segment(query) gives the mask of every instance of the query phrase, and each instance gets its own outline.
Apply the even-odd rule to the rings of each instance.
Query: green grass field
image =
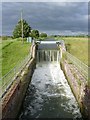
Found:
[[[80,60],[84,63],[88,65],[88,40],[87,36],[86,38],[72,37],[61,37],[63,38],[58,37],[55,39],[60,40],[61,39],[65,41],[65,44],[68,52],[69,52]]]
[[[2,49],[5,49],[3,48],[10,45],[8,44],[14,43],[12,42],[16,41],[16,39],[14,40],[10,39],[12,40],[2,40]]]
[[[30,50],[30,43],[23,42],[25,43],[23,45],[21,41],[13,40],[3,40],[2,43],[2,76],[3,76],[7,73],[15,66],[21,61],[29,54]]]

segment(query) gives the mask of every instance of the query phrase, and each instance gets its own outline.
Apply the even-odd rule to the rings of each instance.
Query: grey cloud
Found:
[[[60,33],[60,31],[72,31],[76,33],[81,32],[85,32],[85,34],[88,30],[87,31],[88,25],[88,20],[86,16],[88,15],[88,3],[86,2],[82,2],[82,3],[77,2],[71,3],[73,2],[59,3],[41,3],[43,2],[37,3],[30,2],[28,3],[3,3],[2,8],[2,18],[3,24],[2,22],[3,30],[3,34],[12,34],[13,29],[16,24],[20,18],[20,12],[22,8],[23,10],[23,16],[33,29],[39,29],[41,32],[44,31],[48,32],[49,34],[53,32],[53,33],[57,31],[57,33]]]
[[[46,0],[12,0],[14,1],[10,0],[1,0],[4,2],[89,2],[89,0],[67,0],[69,1],[65,0],[48,0],[50,1]]]

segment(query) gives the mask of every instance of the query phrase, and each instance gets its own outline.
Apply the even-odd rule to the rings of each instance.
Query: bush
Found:
[[[67,43],[69,44],[65,44],[66,48],[66,49],[69,53],[71,49],[71,44]]]
[[[27,38],[23,38],[23,41],[27,41]]]
[[[6,36],[2,36],[2,40],[7,40],[9,38]]]
[[[47,37],[47,34],[46,33],[42,33],[41,32],[40,37],[44,38],[42,37]]]
[[[16,39],[19,41],[22,41],[22,38],[21,37]]]
[[[17,41],[22,41],[22,40],[21,36],[20,38],[17,38]],[[27,40],[26,38],[23,38],[23,42]]]

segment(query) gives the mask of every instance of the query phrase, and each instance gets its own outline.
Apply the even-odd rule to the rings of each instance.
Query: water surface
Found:
[[[74,96],[73,95],[65,77],[62,70],[61,71],[60,66],[58,63],[54,62],[42,62],[37,64],[36,69],[33,75],[31,83],[27,91],[26,97],[23,104],[23,108],[19,117],[19,120],[28,120],[31,118],[71,118],[75,119],[77,118],[81,118],[81,114],[77,103]]]

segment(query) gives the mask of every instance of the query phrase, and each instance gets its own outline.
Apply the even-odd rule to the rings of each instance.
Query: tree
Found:
[[[38,38],[39,36],[39,31],[37,30],[32,30],[30,36],[34,38]]]
[[[41,32],[40,37],[47,37],[47,34],[46,33],[42,33]]]
[[[27,22],[25,22],[27,21],[23,19],[22,21],[20,19],[17,25],[15,27],[13,33],[13,37],[16,38],[22,37],[22,24],[23,22],[23,36],[24,38],[29,36],[30,32],[31,32],[31,28]]]

